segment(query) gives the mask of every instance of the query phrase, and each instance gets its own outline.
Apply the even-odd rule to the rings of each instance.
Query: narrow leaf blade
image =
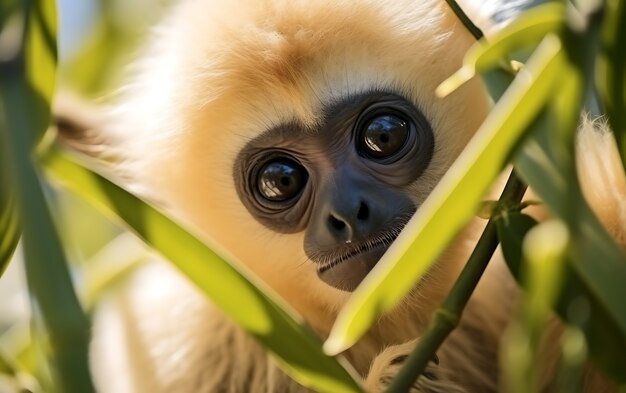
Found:
[[[55,35],[56,11],[54,2],[41,0],[22,3],[22,14],[26,19],[25,42],[13,42],[15,50],[5,52],[11,54],[0,62],[0,100],[4,121],[2,138],[7,141],[9,166],[14,172],[12,188],[16,192],[23,235],[24,256],[27,280],[33,301],[35,326],[45,325],[44,345],[40,346],[50,358],[53,371],[53,386],[46,386],[46,390],[69,392],[94,392],[88,369],[87,343],[89,334],[89,325],[76,296],[61,245],[45,200],[43,188],[31,155],[37,142],[45,132],[50,118],[50,100],[55,81],[56,52]],[[45,30],[46,38],[42,41],[41,33]]]

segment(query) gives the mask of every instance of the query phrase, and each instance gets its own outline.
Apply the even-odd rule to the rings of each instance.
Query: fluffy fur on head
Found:
[[[120,160],[119,167],[135,187],[224,247],[297,309],[322,337],[328,333],[337,313],[349,295],[322,282],[303,250],[304,234],[278,234],[254,220],[238,198],[233,178],[233,167],[238,153],[253,137],[278,124],[293,121],[313,127],[320,121],[321,106],[351,94],[380,89],[395,92],[410,100],[426,116],[434,132],[435,144],[432,160],[419,179],[407,187],[418,207],[467,143],[488,112],[488,102],[481,85],[476,79],[443,100],[434,97],[434,88],[460,66],[463,54],[474,41],[442,0],[244,0],[233,2],[210,0],[181,0],[159,27],[113,113],[107,137]],[[104,301],[95,319],[92,358],[96,382],[101,392],[298,392],[306,390],[280,372],[262,349],[228,320],[188,282],[163,261],[155,260]],[[497,343],[518,294],[503,265],[493,262],[466,311],[462,323],[439,352],[440,366],[417,382],[415,392],[496,392],[498,382]],[[370,390],[379,391],[398,368],[398,359],[409,353],[467,259],[483,223],[471,223],[429,273],[427,279],[395,311],[381,319],[361,342],[346,353]]]

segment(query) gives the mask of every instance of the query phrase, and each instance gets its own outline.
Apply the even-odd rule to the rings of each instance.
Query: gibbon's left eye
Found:
[[[281,157],[270,161],[263,165],[257,175],[257,185],[258,191],[263,198],[273,202],[282,202],[290,200],[300,194],[306,183],[308,178],[307,170],[297,162],[292,159],[285,157]]]
[[[397,114],[380,114],[363,123],[362,127],[358,135],[358,146],[360,153],[369,158],[378,159],[388,158],[401,151],[405,144],[409,136],[410,126],[408,122]]]

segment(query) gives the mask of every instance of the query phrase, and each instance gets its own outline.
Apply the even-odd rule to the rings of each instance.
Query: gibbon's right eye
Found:
[[[381,114],[374,117],[365,124],[359,135],[359,149],[363,155],[376,159],[380,159],[390,157],[400,152],[408,139],[410,130],[409,123],[396,114],[390,113],[388,114]]]
[[[257,190],[262,197],[273,202],[285,202],[291,200],[299,195],[306,184],[308,178],[308,174],[306,170],[301,164],[290,158],[286,157],[281,157],[269,161],[262,166],[257,175]]]

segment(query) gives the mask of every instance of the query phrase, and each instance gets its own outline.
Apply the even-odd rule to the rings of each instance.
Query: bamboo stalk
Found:
[[[526,185],[512,172],[499,199],[498,206],[492,215],[467,263],[441,307],[436,310],[427,330],[420,340],[417,347],[406,360],[387,390],[388,393],[396,393],[407,392],[422,373],[429,361],[433,359],[436,351],[459,323],[464,309],[498,245],[495,220],[499,215],[504,214],[508,211],[519,211],[521,207],[520,202],[526,190]]]

